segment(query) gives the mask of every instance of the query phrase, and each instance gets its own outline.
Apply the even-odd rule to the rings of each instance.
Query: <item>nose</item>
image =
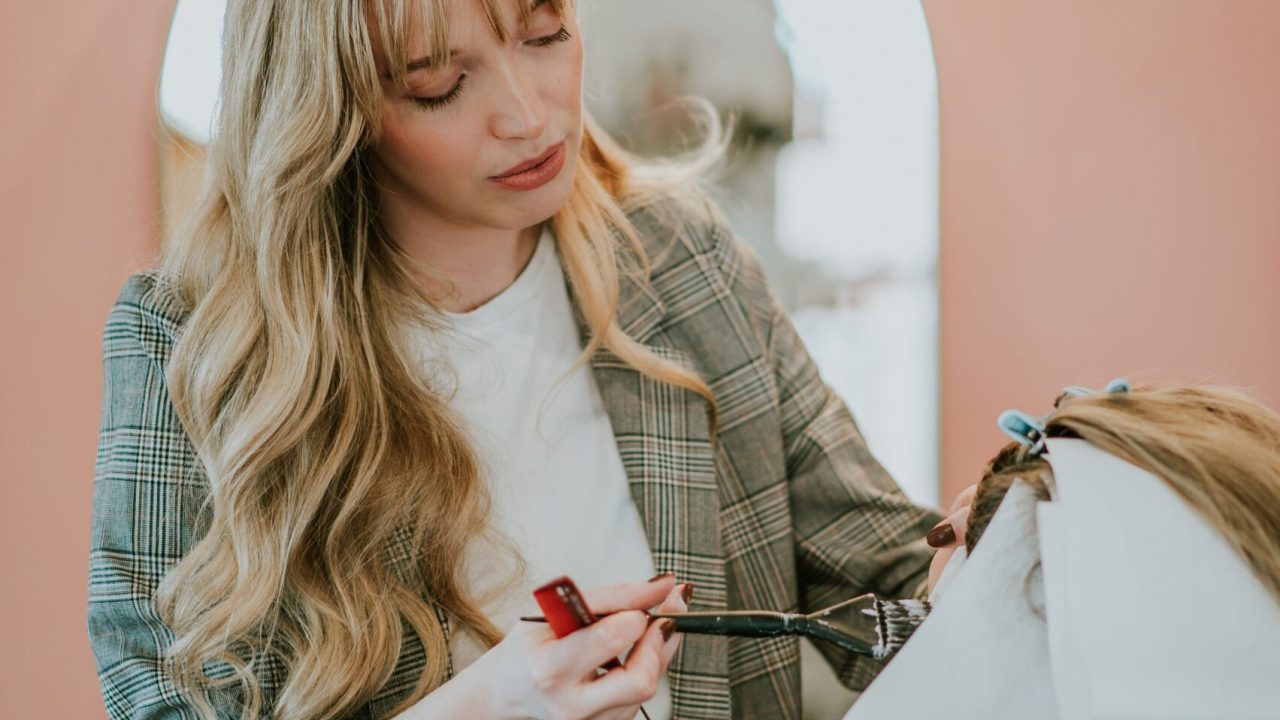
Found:
[[[513,60],[503,64],[498,74],[499,90],[491,123],[493,135],[501,139],[536,138],[541,136],[546,126],[547,117],[546,108],[535,76],[520,65],[518,61]]]

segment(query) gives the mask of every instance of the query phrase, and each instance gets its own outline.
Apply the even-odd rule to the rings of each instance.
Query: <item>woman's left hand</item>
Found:
[[[977,488],[976,483],[964,489],[951,504],[948,517],[933,528],[926,537],[926,541],[930,546],[938,549],[931,562],[928,578],[928,590],[931,595],[936,583],[944,568],[954,551],[965,544],[966,530],[971,505]]]

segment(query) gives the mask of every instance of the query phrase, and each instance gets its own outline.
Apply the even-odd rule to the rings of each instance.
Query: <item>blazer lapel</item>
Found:
[[[610,351],[599,350],[590,358],[593,376],[609,416],[634,501],[641,515],[657,570],[674,572],[678,580],[694,584],[693,607],[700,609],[727,608],[726,572],[720,539],[718,486],[705,402],[698,394],[653,380],[628,366]],[[723,718],[731,716],[727,639],[719,636],[685,636],[669,672],[675,718]],[[694,370],[692,358],[669,342],[661,329],[666,309],[659,295],[649,286],[625,277],[621,282],[619,324],[626,333],[661,358]],[[574,306],[583,343],[588,332]]]

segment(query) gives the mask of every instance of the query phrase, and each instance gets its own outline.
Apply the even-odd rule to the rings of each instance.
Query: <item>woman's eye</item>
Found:
[[[562,25],[557,32],[551,35],[540,37],[530,41],[530,44],[541,47],[549,46],[566,41],[572,37],[565,27]]]
[[[426,97],[413,97],[412,99],[421,106],[428,109],[438,109],[444,107],[457,98],[463,88],[466,74],[460,76],[452,88],[447,92],[441,95]]]

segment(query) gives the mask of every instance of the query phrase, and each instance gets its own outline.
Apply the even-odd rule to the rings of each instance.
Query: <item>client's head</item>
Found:
[[[1214,389],[1191,387],[1138,387],[1127,392],[1059,396],[1053,413],[1045,420],[1045,436],[1079,438],[1112,455],[1159,477],[1220,533],[1243,558],[1262,583],[1280,603],[1280,415],[1238,393]],[[1014,480],[1023,480],[1048,500],[1053,477],[1050,463],[1014,442],[1001,450],[988,466],[973,501],[967,529],[967,550],[972,552]]]

